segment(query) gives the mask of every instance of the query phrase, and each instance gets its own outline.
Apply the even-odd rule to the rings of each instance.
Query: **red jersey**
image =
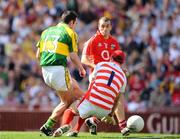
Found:
[[[115,99],[120,92],[125,92],[125,88],[127,83],[126,77],[124,73],[118,64],[114,62],[102,62],[98,64],[97,64],[94,70],[95,74],[95,80],[91,83],[90,87],[84,97],[84,99],[86,99],[90,101],[93,104],[106,110],[111,110],[114,104]]]
[[[120,48],[120,47],[117,41],[114,37],[110,36],[109,37],[108,39],[105,39],[103,35],[98,31],[97,32],[93,37],[92,37],[84,44],[84,48],[82,54],[82,55],[86,55],[89,56],[89,57],[95,65],[100,62],[106,62],[110,61],[110,57],[112,53],[116,50],[119,50]]]

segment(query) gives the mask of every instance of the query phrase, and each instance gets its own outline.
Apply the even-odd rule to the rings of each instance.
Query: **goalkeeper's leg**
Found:
[[[89,128],[90,133],[93,135],[97,135],[97,124],[101,121],[99,120],[95,117],[89,117],[91,118],[87,118],[85,121],[86,124]]]
[[[119,127],[122,134],[123,135],[129,135],[129,129],[125,127],[128,125],[126,125],[125,114],[124,101],[124,97],[123,93],[120,97],[118,105],[115,111],[115,114],[117,118]]]

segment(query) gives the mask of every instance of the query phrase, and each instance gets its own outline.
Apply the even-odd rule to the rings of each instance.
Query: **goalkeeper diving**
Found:
[[[121,67],[121,66],[125,61],[125,56],[124,52],[120,50],[115,50],[111,56],[111,58],[110,62],[101,62],[97,64],[94,70],[93,79],[93,80],[89,86],[88,90],[85,94],[80,102],[76,101],[65,111],[62,120],[62,126],[55,131],[53,135],[54,136],[60,136],[66,132],[70,130],[70,125],[72,120],[75,115],[79,115],[81,118],[83,123],[85,121],[86,124],[90,129],[92,133],[96,134],[96,132],[97,122],[100,120],[107,123],[112,124],[116,124],[116,123],[113,117],[114,113],[115,110],[119,102],[123,101],[122,97],[124,94],[127,82],[126,76]],[[129,130],[126,126],[126,121],[124,120],[123,122],[119,122],[119,126],[122,134],[124,135],[128,135],[129,134]]]

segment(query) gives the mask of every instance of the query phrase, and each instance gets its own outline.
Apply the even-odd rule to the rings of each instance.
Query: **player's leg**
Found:
[[[124,103],[125,105],[124,100],[124,95],[123,93],[120,97],[117,108],[116,107],[115,114],[117,118],[118,122],[118,123],[120,130],[123,135],[129,135],[129,130],[126,130],[126,125],[125,112]]]
[[[72,109],[68,108],[69,109],[66,109],[63,115],[62,120],[62,126],[57,129],[53,134],[54,137],[56,137],[60,136],[68,131],[69,131],[70,127],[70,123],[71,123],[73,119],[76,114],[77,113],[74,113]]]
[[[81,112],[80,112],[82,116],[82,111],[84,116],[84,113],[88,112],[89,107],[85,105],[87,104],[84,102],[85,96],[80,100],[78,101],[80,102],[76,101],[77,102],[78,102],[75,108],[74,105],[71,105],[71,109],[72,108],[77,111],[78,114],[80,109]],[[84,119],[79,116],[78,119],[77,123],[76,124],[72,130],[72,131],[67,134],[67,136],[77,137],[81,127],[82,127],[83,123],[84,123],[85,119]],[[76,107],[77,109],[78,110],[75,109]]]
[[[106,116],[111,112],[110,110],[106,110],[93,104],[91,104],[92,108],[94,113],[92,113],[93,117],[87,118],[85,121],[86,124],[89,128],[89,130],[92,135],[96,135],[97,133],[97,126],[100,121],[100,119],[101,119]]]
[[[77,82],[74,78],[70,79],[72,80],[72,90],[75,97],[77,99],[81,98],[84,94],[84,92],[79,86]]]
[[[85,122],[89,129],[89,132],[93,135],[97,135],[97,125],[100,121],[98,118],[94,117],[89,117],[91,118],[87,118],[85,121]]]
[[[92,112],[94,112],[93,107],[92,109],[91,104],[88,100],[84,99],[86,98],[84,97],[79,104],[77,108],[78,108],[78,111],[80,116],[78,120],[78,122],[73,129],[72,132],[69,133],[68,136],[77,136],[83,123],[84,123],[85,119],[93,114]],[[87,96],[87,93],[86,94]]]
[[[70,75],[67,69],[61,66],[57,66],[59,67],[46,67],[42,69],[43,73],[43,77],[46,83],[46,84],[50,86],[56,90],[60,90],[56,92],[58,93],[57,94],[60,99],[61,103],[57,106],[56,107],[53,111],[51,115],[47,121],[40,129],[42,132],[48,136],[52,135],[52,129],[54,125],[58,122],[59,118],[68,106],[72,103],[73,99],[72,88],[71,84]],[[61,81],[60,79],[61,77]]]
[[[79,100],[77,100],[73,102],[68,109],[66,109],[63,115],[62,120],[61,127],[56,130],[53,135],[54,136],[60,136],[66,132],[70,129],[70,124],[72,121],[75,115],[78,115],[78,112],[77,107],[79,103]]]
[[[78,98],[82,97],[82,96],[84,93],[80,88],[77,82],[73,79],[72,78],[71,83],[72,89],[69,89],[69,91],[65,91],[63,92],[61,91],[58,96],[60,97],[61,102],[53,111],[51,116],[50,117],[47,121],[45,125],[47,125],[48,129],[52,129],[52,128],[56,123],[61,115],[64,111],[69,105],[70,104],[71,104],[73,100]]]
[[[89,92],[89,91],[87,92],[86,92],[84,96],[78,104],[77,106],[79,114],[80,114],[80,117],[79,117],[77,122],[75,126],[72,131],[67,134],[67,136],[72,136],[76,137],[78,134],[80,130],[80,129],[82,126],[85,120],[85,118],[89,116],[90,115],[91,115],[92,108],[91,110],[90,104],[85,98],[88,96]],[[90,90],[90,88],[88,89]]]
[[[82,117],[78,117],[78,120],[76,124],[72,130],[72,131],[67,134],[67,136],[76,137],[78,136],[78,132],[79,133],[82,126],[85,120],[85,119],[80,118]]]
[[[51,131],[52,133],[52,129],[57,122],[58,122],[59,118],[65,110],[72,102],[73,98],[72,100],[72,94],[71,96],[69,92],[60,92],[58,96],[60,97],[61,103],[57,106],[56,106],[51,115],[48,119],[46,123],[40,128],[41,131],[48,136],[51,136],[52,135]]]
[[[58,93],[59,99],[60,97],[61,102],[53,111],[50,117],[52,119],[53,119],[58,122],[59,120],[59,118],[68,107],[73,101],[73,96],[71,92],[72,91],[67,91],[69,92],[65,91],[64,92],[60,91],[62,92]]]

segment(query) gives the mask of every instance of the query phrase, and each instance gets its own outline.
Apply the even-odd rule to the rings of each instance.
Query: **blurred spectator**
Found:
[[[165,95],[163,91],[159,91],[161,90],[158,88],[157,88],[151,93],[150,98],[149,106],[152,107],[161,107],[165,105]]]
[[[9,95],[10,91],[11,93],[11,88],[8,86],[6,86],[4,81],[1,77],[0,80],[0,97],[5,101]]]
[[[151,40],[150,45],[147,49],[148,54],[150,55],[150,58],[152,62],[153,67],[154,66],[156,66],[159,60],[160,61],[161,60],[163,55],[163,52],[161,48],[162,47],[158,47],[156,42],[153,40]]]

